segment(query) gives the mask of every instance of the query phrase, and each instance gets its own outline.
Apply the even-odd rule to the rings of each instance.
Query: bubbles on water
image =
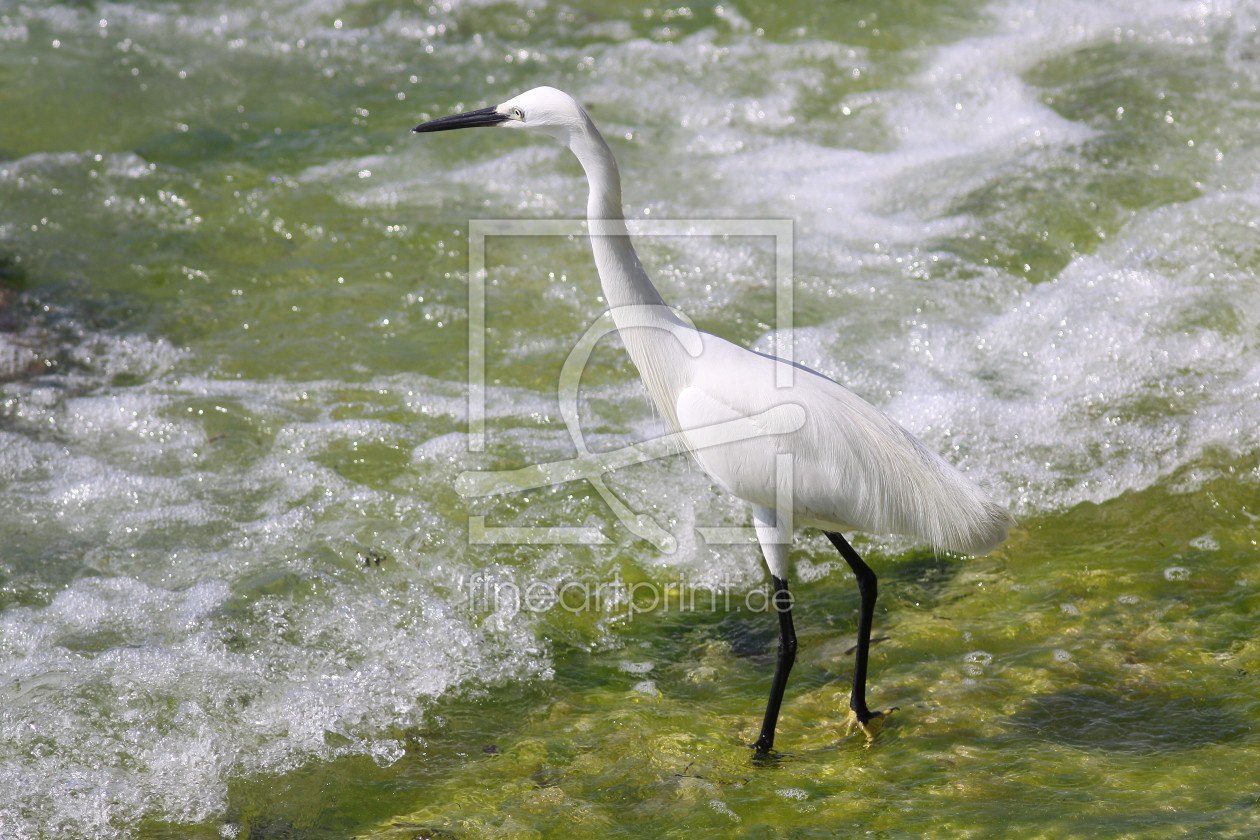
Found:
[[[626,673],[635,674],[645,674],[650,672],[655,667],[653,662],[635,662],[623,660],[618,663],[618,668]]]
[[[964,669],[965,673],[972,677],[981,676],[987,667],[992,664],[994,658],[991,653],[981,650],[966,653],[963,658],[965,664]]]
[[[1191,570],[1185,567],[1177,566],[1173,566],[1165,569],[1163,575],[1166,580],[1174,582],[1182,582],[1190,579],[1191,575]]]
[[[714,799],[709,802],[709,807],[716,812],[728,818],[731,822],[736,823],[742,822],[742,818],[731,809],[730,807],[720,800]]]
[[[847,568],[843,563],[836,561],[813,562],[807,557],[797,557],[793,569],[795,578],[803,584],[813,583],[837,572],[843,573]]]

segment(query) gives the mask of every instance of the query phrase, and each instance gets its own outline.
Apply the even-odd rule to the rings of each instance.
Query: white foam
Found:
[[[1095,255],[1076,259],[1052,282],[1027,287],[1022,295],[973,332],[956,327],[931,330],[927,342],[938,349],[888,408],[911,427],[929,430],[934,442],[947,443],[961,433],[960,454],[997,486],[1009,487],[1022,509],[1064,506],[1083,500],[1100,501],[1168,479],[1214,450],[1241,457],[1260,446],[1260,386],[1255,375],[1258,346],[1254,313],[1260,305],[1260,294],[1242,266],[1208,268],[1200,246],[1237,215],[1236,198],[1210,197],[1157,209],[1138,217]],[[1237,312],[1242,321],[1206,317],[1212,311]]]
[[[526,614],[481,628],[475,614],[455,608],[458,582],[475,568],[462,540],[426,542],[421,554],[407,547],[413,529],[461,527],[433,514],[420,495],[358,485],[323,462],[345,440],[411,447],[429,423],[441,428],[466,421],[465,386],[403,374],[349,387],[341,382],[265,383],[204,378],[171,370],[184,356],[157,345],[81,331],[72,372],[4,386],[11,427],[0,436],[0,461],[11,484],[0,517],[3,529],[26,533],[30,522],[46,522],[41,540],[81,540],[85,547],[44,563],[80,563],[111,576],[83,576],[49,591],[46,603],[0,611],[0,686],[6,686],[0,721],[0,784],[17,793],[0,804],[0,824],[23,827],[19,836],[129,836],[135,820],[148,813],[196,823],[223,812],[231,777],[284,771],[312,759],[362,753],[387,764],[402,755],[403,745],[379,734],[421,722],[430,699],[462,683],[546,675],[548,666]],[[196,413],[179,410],[186,400],[217,401],[276,430],[255,457],[225,472],[197,465],[215,450]],[[345,389],[398,396],[408,412],[406,422],[339,416]],[[362,573],[343,529],[327,522],[381,522],[365,538],[390,555],[382,569]],[[491,395],[503,413],[519,412],[528,392]],[[448,433],[433,435],[428,451],[455,451],[465,438]],[[304,597],[264,592],[287,575]],[[457,466],[448,459],[425,480],[441,484]],[[137,385],[100,388],[121,373],[138,380]],[[38,827],[25,821],[30,813],[42,815]],[[39,553],[39,539],[23,547]]]

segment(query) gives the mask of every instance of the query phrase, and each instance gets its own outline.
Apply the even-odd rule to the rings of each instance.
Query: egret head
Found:
[[[499,105],[434,119],[416,126],[412,132],[420,133],[486,126],[496,126],[519,129],[537,129],[553,136],[569,146],[572,136],[586,132],[590,122],[582,107],[569,95],[552,87],[543,86],[525,92]]]

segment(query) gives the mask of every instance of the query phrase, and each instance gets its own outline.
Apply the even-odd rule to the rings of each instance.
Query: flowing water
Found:
[[[0,838],[626,837],[1139,838],[1260,836],[1260,651],[1254,638],[1260,602],[1260,4],[1250,0],[855,0],[843,3],[382,2],[378,0],[0,3]],[[1021,526],[988,558],[943,557],[896,537],[855,538],[881,577],[870,700],[900,709],[872,746],[842,735],[857,599],[853,580],[818,534],[802,534],[794,557],[800,650],[770,765],[749,761],[776,644],[757,547],[706,529],[743,527],[747,513],[680,456],[631,466],[603,477],[619,511],[586,479],[480,498],[460,495],[463,472],[522,468],[578,455],[557,378],[603,306],[580,225],[586,185],[569,153],[543,138],[492,130],[411,137],[419,120],[490,104],[542,83],[568,89],[589,106],[621,162],[627,215],[641,223],[640,253],[666,298],[705,328],[765,350],[791,324],[793,353],[887,410],[1010,506]],[[614,337],[590,350],[578,403],[581,447],[615,451],[663,430]],[[469,219],[553,220],[493,236]]]

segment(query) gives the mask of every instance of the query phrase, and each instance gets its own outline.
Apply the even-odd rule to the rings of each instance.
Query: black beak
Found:
[[[420,133],[442,131],[473,127],[490,126],[507,121],[510,117],[496,111],[495,107],[488,107],[468,112],[442,117],[420,124],[413,129],[413,133]]]

